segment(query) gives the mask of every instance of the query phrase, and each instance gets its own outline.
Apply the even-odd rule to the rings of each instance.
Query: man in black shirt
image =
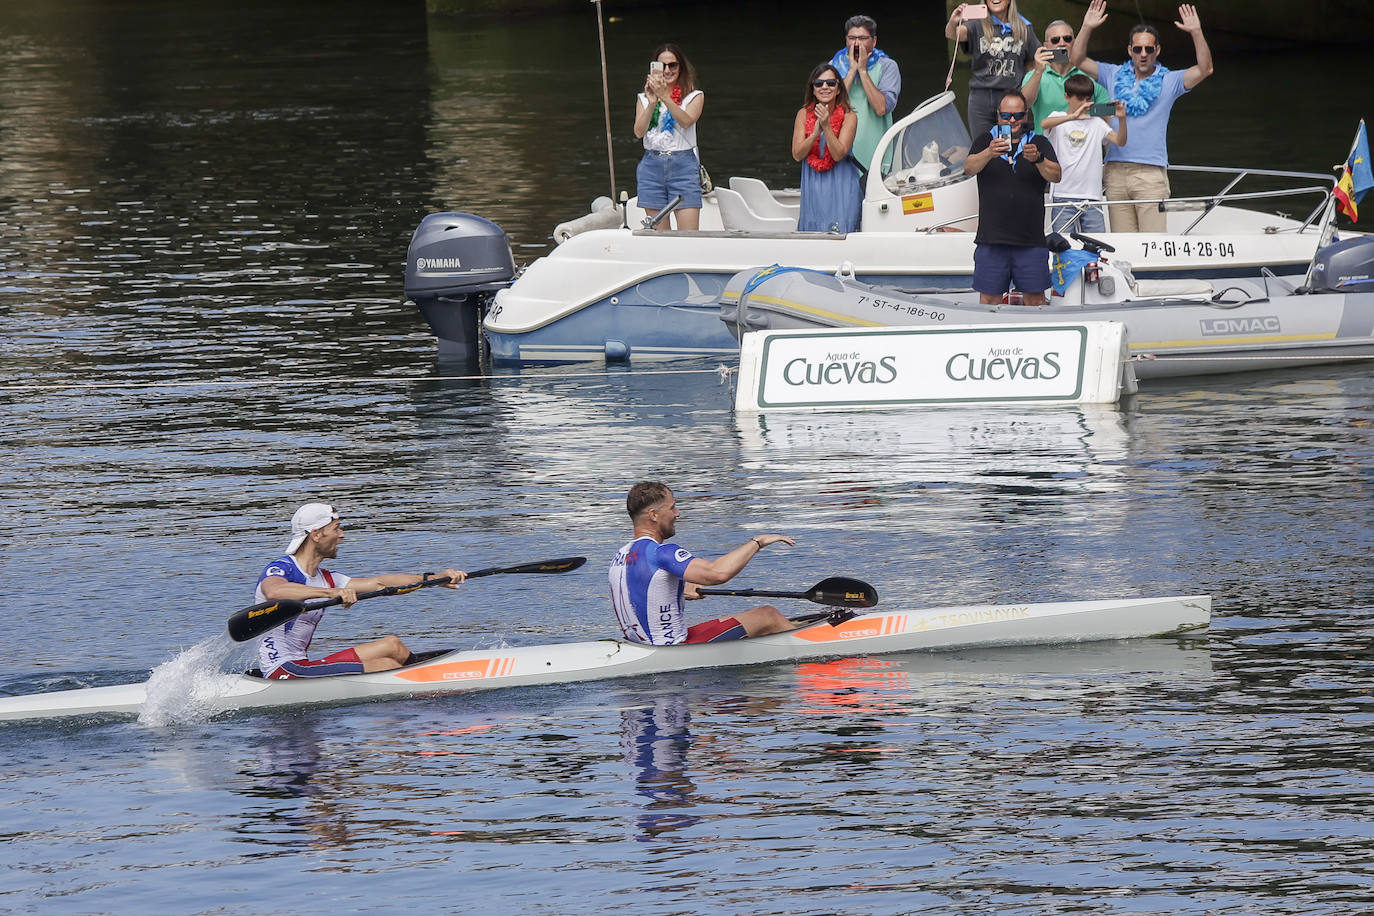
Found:
[[[1027,305],[1045,305],[1045,291],[1052,284],[1044,232],[1044,195],[1048,183],[1059,181],[1062,172],[1052,145],[1047,137],[1034,134],[1033,125],[1028,123],[1028,106],[1020,90],[1008,90],[999,101],[997,125],[988,133],[974,137],[963,168],[966,174],[976,175],[979,193],[979,224],[975,242],[973,286],[983,304],[998,304],[1014,283]]]

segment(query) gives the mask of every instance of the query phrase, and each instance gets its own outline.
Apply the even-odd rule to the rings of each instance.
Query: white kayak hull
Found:
[[[206,707],[216,711],[359,701],[394,697],[615,678],[697,669],[832,657],[997,646],[1039,645],[1162,636],[1197,630],[1209,624],[1211,601],[1208,595],[1027,604],[1012,604],[876,612],[859,615],[836,626],[823,621],[791,632],[724,643],[671,646],[648,646],[615,639],[488,650],[453,651],[405,668],[359,675],[277,681],[243,675],[223,677],[216,696],[206,698]],[[0,720],[8,720],[138,712],[146,700],[146,684],[130,684],[0,698]]]

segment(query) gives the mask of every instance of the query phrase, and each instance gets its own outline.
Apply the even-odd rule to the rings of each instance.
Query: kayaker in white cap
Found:
[[[340,598],[345,606],[355,604],[357,593],[410,584],[437,574],[454,580],[445,587],[456,588],[467,575],[458,569],[446,569],[438,573],[408,573],[353,577],[321,567],[321,561],[335,559],[345,533],[338,513],[329,504],[311,503],[301,506],[292,516],[292,534],[284,555],[266,566],[259,578],[255,595],[258,602],[288,599],[299,601],[320,598]],[[328,676],[387,670],[406,664],[412,653],[396,635],[390,635],[313,660],[308,657],[309,644],[325,612],[324,608],[299,614],[294,619],[262,636],[259,646],[260,666],[264,677],[278,679]]]

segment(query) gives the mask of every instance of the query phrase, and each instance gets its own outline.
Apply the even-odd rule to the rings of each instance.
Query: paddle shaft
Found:
[[[343,604],[341,596],[307,603],[291,599],[281,599],[261,603],[238,611],[229,618],[228,631],[233,641],[242,642],[254,638],[280,626],[302,613]],[[578,568],[585,563],[586,557],[570,557],[502,567],[489,567],[467,573],[465,578],[470,579],[500,574],[560,573]],[[392,586],[358,594],[359,601],[377,597],[405,594],[418,589],[451,583],[451,577],[442,576],[404,585]]]

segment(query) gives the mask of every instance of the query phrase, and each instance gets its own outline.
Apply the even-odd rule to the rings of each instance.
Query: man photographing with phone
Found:
[[[901,87],[900,70],[895,60],[876,47],[876,21],[866,15],[855,15],[846,22],[846,43],[829,62],[844,81],[850,104],[858,116],[858,126],[851,153],[863,171],[867,172],[881,137],[893,123],[893,117]]]
[[[1043,122],[1052,112],[1073,110],[1066,105],[1065,83],[1072,75],[1085,73],[1069,63],[1069,52],[1074,39],[1074,30],[1065,20],[1056,20],[1046,28],[1044,45],[1037,49],[1032,70],[1026,74],[1021,86],[1022,92],[1031,107],[1033,125],[1043,130]],[[1094,83],[1092,100],[1098,103],[1106,103],[1110,97],[1105,87]]]
[[[974,137],[964,164],[965,174],[976,175],[979,198],[979,221],[975,241],[973,287],[979,292],[981,304],[998,304],[1013,285],[1022,293],[1025,305],[1044,305],[1051,278],[1044,229],[1044,193],[1048,183],[1060,180],[1061,171],[1054,148],[1047,137],[1036,135],[1028,119],[1029,110],[1019,90],[1007,90],[997,103],[997,125]]]

